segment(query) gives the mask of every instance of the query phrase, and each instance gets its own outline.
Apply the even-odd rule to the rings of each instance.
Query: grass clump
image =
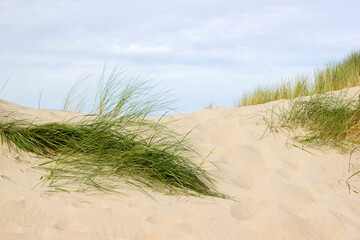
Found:
[[[323,68],[320,68],[314,71],[314,78],[313,80],[304,75],[299,75],[292,81],[285,82],[279,86],[269,87],[260,87],[250,94],[244,94],[242,98],[238,100],[236,106],[244,106],[261,104],[276,100],[287,99],[291,99],[310,95],[326,93],[326,92],[338,90],[345,88],[355,87],[360,85],[360,51],[356,51],[352,53],[341,62],[329,64]]]
[[[43,169],[48,173],[41,180],[49,186],[51,191],[83,191],[97,189],[106,192],[117,192],[123,184],[134,186],[146,192],[146,188],[169,194],[182,194],[199,196],[203,195],[217,197],[226,197],[214,188],[213,179],[199,166],[192,162],[192,158],[200,157],[184,136],[171,131],[166,125],[157,121],[146,119],[150,114],[164,106],[159,103],[159,98],[153,94],[148,82],[130,77],[122,77],[124,73],[114,69],[107,78],[105,70],[101,73],[96,97],[97,101],[90,116],[85,117],[79,121],[72,121],[54,122],[37,124],[26,120],[12,119],[9,115],[2,118],[0,122],[0,132],[1,140],[11,146],[23,151],[29,152],[38,156],[41,160],[35,167]],[[76,90],[72,89],[65,102],[69,106],[71,96],[75,96]],[[83,98],[79,98],[82,105],[84,101]]]
[[[300,99],[293,102],[289,109],[285,108],[282,108],[277,116],[279,121],[275,125],[282,128],[293,129],[300,128],[305,130],[304,135],[298,135],[293,139],[305,143],[314,143],[320,145],[327,145],[341,149],[343,151],[347,151],[355,146],[360,145],[360,103],[359,99],[347,98],[345,92],[343,92],[338,95],[331,93],[311,96],[309,100]]]
[[[328,64],[325,68],[321,69],[315,71],[315,81],[312,87],[312,94],[320,94],[325,93],[330,91],[334,91],[346,88],[348,88],[360,85],[360,51],[352,53],[341,62]]]
[[[236,103],[237,106],[245,106],[261,104],[282,99],[290,99],[298,97],[303,96],[309,95],[309,86],[306,75],[302,75],[304,76],[298,75],[293,81],[285,82],[281,86],[277,87],[258,87],[253,93],[249,94],[244,94],[241,100]]]

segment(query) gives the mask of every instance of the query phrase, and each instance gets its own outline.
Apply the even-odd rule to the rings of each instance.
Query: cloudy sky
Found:
[[[0,94],[0,98],[26,106],[37,107],[41,90],[41,108],[61,109],[66,92],[80,77],[89,76],[88,89],[95,89],[95,82],[105,62],[111,67],[117,65],[137,74],[146,74],[149,78],[153,78],[165,89],[173,89],[173,98],[177,100],[173,106],[181,112],[193,112],[202,109],[211,102],[230,107],[235,99],[259,85],[276,84],[299,73],[311,73],[314,68],[342,58],[352,51],[360,49],[360,1],[356,0],[297,0],[198,0],[157,0],[151,1],[137,0],[0,0],[0,85],[9,79],[7,86]]]

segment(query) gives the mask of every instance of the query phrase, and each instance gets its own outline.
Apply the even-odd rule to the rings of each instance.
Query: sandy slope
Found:
[[[350,240],[360,239],[360,194],[349,193],[345,181],[350,174],[347,168],[349,156],[342,156],[334,150],[323,150],[309,149],[312,154],[295,147],[286,148],[286,136],[269,134],[260,140],[266,125],[259,121],[259,113],[271,104],[230,109],[206,110],[191,114],[172,116],[178,120],[176,129],[184,133],[194,128],[191,137],[204,154],[216,147],[214,152],[208,159],[217,163],[220,170],[210,164],[205,164],[205,168],[223,180],[218,182],[219,191],[235,197],[237,201],[221,199],[165,196],[158,193],[152,193],[156,201],[136,190],[123,190],[130,195],[125,197],[86,196],[78,194],[62,194],[52,195],[45,193],[41,187],[34,187],[39,181],[41,173],[31,169],[31,164],[37,160],[26,154],[21,154],[11,151],[5,146],[1,146],[0,165],[0,174],[10,177],[13,182],[0,177],[0,240],[38,239],[58,240],[75,239],[139,240],[156,239],[187,240],[196,239],[201,240],[304,239],[345,239]],[[19,118],[24,115],[50,121],[65,119],[67,113],[58,111],[40,110],[23,107],[0,100],[0,112],[15,111]],[[353,163],[360,162],[360,156],[353,156]],[[360,186],[360,182],[352,182]]]

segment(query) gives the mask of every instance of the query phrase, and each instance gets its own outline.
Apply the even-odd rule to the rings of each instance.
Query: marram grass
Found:
[[[146,82],[139,83],[139,79],[130,83],[127,78],[120,78],[121,74],[115,69],[106,81],[104,71],[101,76],[97,95],[98,105],[94,107],[95,115],[85,117],[81,121],[73,122],[68,121],[37,124],[26,120],[12,119],[9,115],[2,118],[0,122],[0,134],[2,143],[7,143],[9,147],[28,152],[38,156],[40,160],[35,167],[45,170],[47,174],[42,177],[42,181],[53,191],[78,191],[99,190],[105,192],[121,192],[121,186],[128,184],[146,192],[150,189],[168,194],[180,194],[200,196],[226,197],[215,189],[212,178],[199,166],[192,162],[192,158],[200,157],[185,137],[172,131],[164,124],[159,121],[152,121],[144,118],[154,110],[158,110],[159,106],[154,95],[149,95],[150,88],[145,88]],[[69,107],[69,101],[65,101]],[[142,91],[146,96],[141,95]],[[75,94],[73,89],[71,94]]]
[[[326,93],[326,92],[339,90],[345,88],[355,87],[360,85],[360,51],[354,51],[342,61],[328,64],[324,68],[319,68],[314,71],[314,79],[312,79],[308,76],[304,75],[297,75],[292,81],[288,81],[278,86],[260,87],[248,94],[244,94],[242,98],[237,101],[236,107],[261,104],[276,100],[287,99],[292,99],[310,95]]]
[[[309,99],[299,99],[291,103],[289,108],[284,107],[277,111],[276,120],[273,118],[271,126],[289,129],[293,129],[300,128],[306,131],[302,134],[297,134],[294,138],[294,140],[305,143],[311,143],[321,145],[327,145],[333,147],[338,148],[342,151],[348,151],[355,146],[360,146],[360,99],[355,99],[346,97],[345,90],[337,95],[331,92],[324,94],[311,96]],[[273,114],[276,111],[272,110]]]
[[[250,94],[244,94],[241,100],[236,103],[237,106],[245,106],[261,104],[282,99],[291,99],[302,96],[306,96],[310,94],[308,81],[306,76],[299,75],[292,81],[284,82],[282,85],[274,87],[258,87],[255,91]]]

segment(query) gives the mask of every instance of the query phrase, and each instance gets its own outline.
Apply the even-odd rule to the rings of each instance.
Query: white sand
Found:
[[[351,174],[348,170],[348,156],[338,154],[335,150],[327,149],[318,150],[311,148],[312,154],[295,147],[286,148],[287,138],[283,135],[268,134],[260,140],[266,125],[258,121],[262,110],[274,103],[263,105],[228,109],[206,110],[191,114],[172,116],[178,120],[176,130],[184,133],[195,127],[190,138],[199,146],[204,154],[216,147],[208,160],[216,162],[220,170],[209,164],[205,164],[205,168],[223,180],[218,182],[218,190],[234,197],[239,201],[222,199],[167,196],[157,193],[152,193],[156,201],[137,190],[124,190],[129,196],[96,197],[72,193],[51,195],[43,191],[41,187],[34,187],[39,181],[42,173],[31,169],[31,164],[15,161],[20,159],[32,163],[37,160],[24,153],[20,154],[4,146],[0,147],[0,174],[10,177],[13,182],[0,177],[0,240],[36,239],[83,240],[87,239],[116,240],[159,240],[163,239],[180,240],[240,240],[320,239],[329,240],[335,239],[352,240],[360,239],[360,194],[349,193],[345,181]],[[60,121],[68,114],[60,111],[40,110],[22,107],[5,101],[0,101],[0,112],[16,111],[17,116],[25,116],[51,121]],[[359,170],[360,156],[355,154],[352,161]],[[360,187],[360,181],[351,181]]]

